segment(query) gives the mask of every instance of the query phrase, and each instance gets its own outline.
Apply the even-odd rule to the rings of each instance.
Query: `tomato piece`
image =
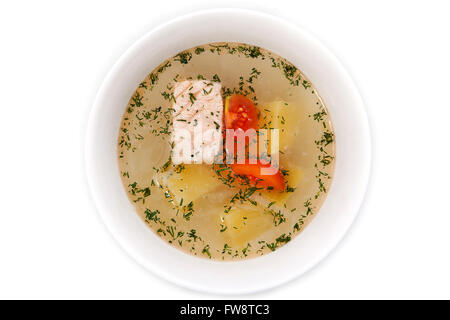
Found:
[[[256,130],[258,127],[258,113],[257,109],[252,101],[242,95],[238,94],[234,94],[225,98],[225,114],[224,116],[226,129],[232,129],[236,130],[238,129],[247,130],[251,128]]]
[[[225,110],[224,120],[226,129],[241,129],[245,131],[249,129],[258,129],[258,113],[257,109],[252,101],[242,95],[236,94],[230,96],[225,99]],[[263,164],[259,162],[255,164],[244,163],[246,164],[232,164],[231,169],[236,175],[245,176],[249,179],[252,184],[258,187],[268,188],[280,191],[285,191],[285,182],[281,173],[279,170],[274,174],[270,175],[263,175],[260,170],[265,167],[268,168],[272,164]]]
[[[238,175],[243,175],[249,178],[254,185],[258,187],[268,188],[272,188],[278,191],[285,191],[285,182],[281,173],[279,169],[274,175],[263,175],[260,170],[265,167],[268,168],[272,164],[263,164],[259,163],[253,164],[246,163],[244,164],[232,164],[231,168],[234,173]]]

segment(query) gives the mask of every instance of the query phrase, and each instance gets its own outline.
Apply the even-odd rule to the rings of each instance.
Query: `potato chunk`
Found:
[[[271,214],[265,213],[260,207],[249,205],[240,205],[232,208],[229,212],[224,214],[223,218],[223,223],[226,227],[225,233],[230,237],[230,240],[233,247],[243,247],[250,241],[254,240],[272,227],[273,227],[273,218]]]
[[[210,166],[204,165],[195,164],[191,165],[177,166],[174,171],[170,173],[166,183],[169,190],[173,195],[178,203],[183,199],[183,203],[186,204],[199,198],[214,190],[223,184],[214,176],[214,173]]]
[[[298,113],[299,111],[296,105],[282,101],[275,101],[263,107],[259,107],[260,117],[259,126],[263,129],[279,129],[279,147],[283,152],[292,143],[298,134],[299,122],[300,121]],[[270,140],[269,142],[268,149],[270,153]]]
[[[294,188],[295,189],[299,184],[301,180],[303,175],[303,171],[299,167],[290,165],[292,166],[282,167],[288,169],[286,178],[285,176],[287,188]],[[274,201],[279,205],[283,205],[293,192],[288,192],[286,191],[280,192],[269,190],[264,190],[260,193],[263,197],[269,200]],[[293,191],[292,189],[289,191]]]

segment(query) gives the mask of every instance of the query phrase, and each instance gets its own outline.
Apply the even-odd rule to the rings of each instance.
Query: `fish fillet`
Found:
[[[174,102],[172,106],[173,123],[172,138],[173,147],[172,160],[174,164],[187,163],[201,163],[212,164],[222,149],[222,129],[223,105],[221,93],[221,83],[203,80],[187,80],[174,83]]]

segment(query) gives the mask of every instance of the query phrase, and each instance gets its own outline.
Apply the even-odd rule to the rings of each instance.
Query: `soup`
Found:
[[[118,140],[118,161],[124,187],[138,214],[155,233],[169,244],[187,253],[208,259],[237,260],[255,257],[275,251],[290,241],[301,232],[318,212],[330,187],[334,170],[335,144],[331,120],[326,108],[314,86],[295,66],[276,54],[259,47],[238,43],[213,43],[188,49],[163,62],[144,79],[131,97],[122,120]],[[246,140],[244,164],[235,164],[221,161],[229,151],[219,139],[224,137],[226,129],[245,130],[250,127],[261,133],[265,129],[277,129],[278,139],[271,130],[267,146],[279,144],[278,165],[265,164],[259,160],[252,164],[249,154],[250,139]],[[202,144],[203,155],[190,163],[176,158],[174,151],[178,131],[195,129],[199,123],[218,133],[208,142]],[[276,167],[276,173],[262,174],[261,168]],[[212,151],[214,159],[207,155],[205,151]]]

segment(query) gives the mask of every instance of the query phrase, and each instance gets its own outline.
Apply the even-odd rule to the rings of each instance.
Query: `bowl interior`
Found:
[[[112,234],[130,255],[149,270],[170,281],[192,289],[220,293],[246,293],[270,288],[293,279],[306,271],[326,256],[345,234],[355,217],[362,201],[368,180],[370,167],[370,139],[368,123],[362,101],[352,81],[335,57],[314,38],[300,29],[280,19],[266,14],[236,9],[223,9],[196,13],[173,20],[151,31],[128,50],[113,67],[104,82],[98,94],[89,119],[86,146],[87,174],[94,200],[103,219]],[[263,47],[287,59],[299,68],[312,82],[323,99],[331,115],[335,131],[336,147],[336,165],[334,179],[325,203],[307,228],[289,243],[274,252],[255,259],[235,262],[219,262],[193,257],[171,247],[153,233],[140,219],[128,199],[120,178],[117,157],[117,141],[121,118],[131,95],[145,76],[166,59],[182,50],[203,44],[224,41],[241,42]]]

